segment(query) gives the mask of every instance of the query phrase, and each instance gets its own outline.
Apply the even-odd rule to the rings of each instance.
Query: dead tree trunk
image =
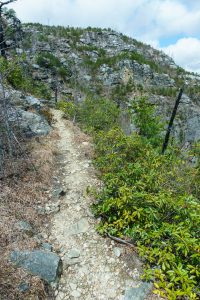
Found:
[[[183,88],[181,88],[179,92],[179,94],[176,100],[174,108],[171,116],[167,130],[165,137],[165,138],[162,149],[162,154],[164,154],[167,148],[169,141],[170,135],[172,128],[173,124],[177,111],[179,105],[183,92]]]

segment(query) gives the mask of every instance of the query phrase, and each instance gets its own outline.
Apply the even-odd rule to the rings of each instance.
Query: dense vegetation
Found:
[[[3,83],[8,84],[9,84],[14,87],[14,88],[22,91],[25,93],[30,93],[40,98],[50,99],[51,98],[51,94],[50,90],[46,84],[40,81],[34,80],[30,71],[30,69],[23,58],[15,58],[11,61],[8,61],[1,57],[0,59],[0,63],[1,75],[5,82]]]
[[[161,155],[161,132],[163,126],[155,115],[152,107],[147,102],[144,98],[132,106],[133,120],[139,130],[130,136],[126,136],[117,124],[118,114],[118,108],[114,103],[108,100],[95,100],[87,99],[82,105],[74,106],[72,111],[67,108],[73,106],[62,102],[58,105],[65,111],[67,117],[74,115],[83,127],[93,133],[96,147],[96,153],[95,164],[101,172],[104,187],[101,192],[96,195],[98,200],[93,209],[96,216],[101,218],[101,222],[98,228],[99,232],[104,235],[110,234],[116,236],[129,238],[137,246],[138,252],[146,266],[143,278],[147,280],[153,280],[155,288],[153,292],[169,299],[197,299],[200,294],[199,285],[200,273],[198,268],[200,245],[198,240],[200,224],[199,216],[200,208],[199,200],[200,166],[198,162],[194,167],[189,162],[192,156],[199,157],[199,145],[194,146],[190,153],[181,153],[177,147],[171,147],[165,155]]]
[[[161,72],[161,70],[158,64],[157,65],[154,61],[146,59],[142,54],[136,52],[124,51],[121,53],[114,56],[107,56],[105,52],[103,51],[102,50],[99,54],[99,57],[96,62],[93,62],[90,58],[86,58],[84,61],[84,63],[85,65],[90,67],[93,71],[93,72],[98,69],[101,65],[106,64],[111,67],[115,67],[116,63],[126,59],[138,62],[140,64],[144,64],[149,65],[150,68],[156,72]]]
[[[39,66],[45,68],[50,69],[48,70],[52,72],[52,75],[59,75],[63,80],[68,76],[70,75],[68,70],[66,66],[64,67],[58,58],[51,53],[47,52],[45,52],[41,54],[41,53],[36,57],[36,61]]]

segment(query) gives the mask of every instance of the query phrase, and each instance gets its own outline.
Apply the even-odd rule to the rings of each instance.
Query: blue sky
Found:
[[[39,22],[44,24],[85,27],[90,26],[107,28],[108,27],[121,32],[149,44],[158,49],[160,49],[172,56],[176,63],[188,70],[200,73],[200,0],[19,0],[9,6],[15,9],[19,18],[25,22]]]

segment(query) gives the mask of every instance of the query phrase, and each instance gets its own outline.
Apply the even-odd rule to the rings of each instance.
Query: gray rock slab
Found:
[[[65,195],[66,194],[66,190],[65,192],[64,189],[62,187],[58,187],[54,189],[52,193],[52,197],[58,199],[60,197]]]
[[[81,295],[82,294],[78,291],[74,291],[70,294],[75,298],[79,298]]]
[[[50,251],[32,250],[34,251],[13,251],[10,256],[11,260],[16,266],[24,268],[26,270],[32,274],[38,276],[44,280],[49,283],[53,282],[57,282],[62,271],[62,263],[60,257],[54,253],[48,252]]]
[[[68,257],[71,258],[76,258],[80,257],[80,251],[77,249],[71,249],[67,254]]]
[[[14,109],[9,110],[9,121],[18,125],[21,130],[29,137],[46,135],[50,132],[51,128],[47,121],[43,116],[38,114],[39,113],[35,113],[18,108]]]
[[[145,298],[151,290],[152,286],[152,284],[147,282],[143,282],[139,287],[134,288],[130,288],[126,290],[124,300],[144,300]]]
[[[32,236],[34,235],[34,230],[32,226],[26,221],[22,221],[24,220],[20,221],[17,223],[18,228],[22,231],[26,233],[27,235]]]
[[[60,203],[58,202],[54,202],[56,203],[50,202],[52,203],[49,203],[45,205],[45,210],[46,214],[57,213],[60,211]]]
[[[30,107],[37,109],[41,108],[42,104],[41,104],[40,100],[32,96],[27,96],[25,99],[27,105]]]
[[[42,245],[41,245],[44,250],[48,251],[52,251],[53,248],[51,244],[47,243],[42,243]]]
[[[83,218],[77,222],[67,229],[66,229],[65,233],[67,236],[74,235],[87,232],[89,228],[89,224],[86,218]]]
[[[64,267],[66,266],[70,266],[78,264],[82,263],[80,262],[82,261],[78,258],[71,258],[71,259],[66,256],[65,255],[63,259]]]

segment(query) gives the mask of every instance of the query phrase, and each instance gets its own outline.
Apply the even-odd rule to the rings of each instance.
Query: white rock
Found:
[[[70,287],[73,291],[77,289],[77,285],[73,283],[69,283],[69,284]]]
[[[74,291],[70,294],[75,298],[79,298],[81,295],[82,294],[78,291]]]
[[[113,248],[113,251],[116,256],[119,257],[121,256],[121,249],[117,247]]]
[[[80,251],[77,249],[72,249],[68,252],[67,256],[70,258],[76,258],[80,257]]]

